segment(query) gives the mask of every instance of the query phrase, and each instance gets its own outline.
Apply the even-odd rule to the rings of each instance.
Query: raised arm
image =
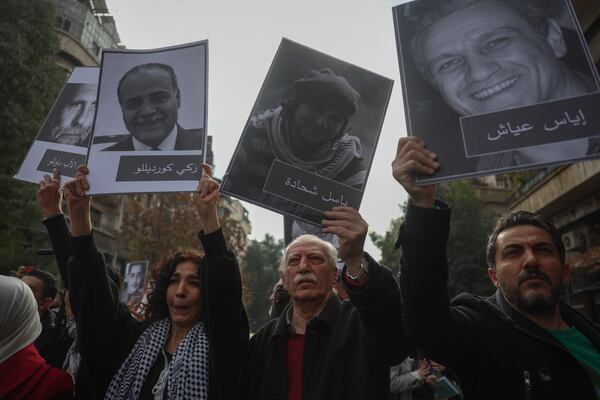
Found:
[[[405,358],[412,346],[404,331],[400,291],[389,269],[380,265],[362,249],[364,244],[368,230],[368,226],[357,211],[350,207],[336,207],[332,210],[325,213],[327,219],[323,220],[324,232],[336,234],[340,239],[339,256],[345,264],[341,279],[343,280],[351,301],[359,312],[366,334],[366,338],[375,358],[383,365],[388,367],[397,364]]]
[[[217,207],[219,196],[219,183],[212,179],[212,172],[207,164],[203,164],[203,174],[199,182],[197,190],[193,195],[193,202],[196,208],[202,230],[199,235],[206,254],[202,267],[206,279],[202,279],[202,291],[207,294],[201,297],[208,303],[204,305],[205,317],[209,329],[211,352],[214,356],[211,360],[210,372],[211,392],[219,393],[222,398],[233,398],[233,392],[236,387],[241,368],[241,364],[247,348],[249,334],[248,321],[242,302],[241,276],[235,254],[228,248],[217,217]],[[222,383],[222,387],[214,387],[218,383]],[[216,380],[215,376],[227,378]]]
[[[135,333],[140,325],[131,315],[126,305],[119,302],[117,283],[109,277],[104,257],[97,249],[93,238],[90,211],[91,198],[85,194],[90,185],[87,180],[88,168],[80,165],[74,179],[65,184],[64,192],[69,212],[73,254],[69,261],[68,272],[71,305],[76,319],[81,354],[89,367],[91,375],[105,380],[95,382],[97,393],[104,393],[111,377],[107,371],[116,371],[131,347],[136,337]]]
[[[404,223],[401,227],[398,242],[402,245],[401,274],[400,279],[407,332],[428,355],[450,365],[458,365],[468,358],[469,345],[476,337],[463,310],[455,307],[451,308],[447,290],[448,268],[446,245],[448,239],[450,223],[450,208],[442,202],[435,202],[435,185],[421,186],[414,185],[414,173],[431,174],[440,166],[435,160],[436,155],[427,149],[422,141],[415,137],[406,137],[400,139],[395,160],[392,164],[394,177],[405,189],[410,197]]]
[[[52,178],[48,174],[44,175],[44,179],[40,181],[36,196],[37,204],[42,216],[42,222],[45,226],[48,232],[54,255],[58,265],[60,276],[64,286],[68,289],[67,262],[72,253],[71,245],[71,241],[67,224],[61,207],[62,193],[60,188],[61,180],[60,170],[54,168]]]

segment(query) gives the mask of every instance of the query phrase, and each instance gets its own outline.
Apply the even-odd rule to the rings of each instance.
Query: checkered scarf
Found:
[[[202,322],[198,322],[177,347],[169,367],[168,375],[167,398],[172,400],[195,399],[204,400],[208,398],[208,354],[209,347],[208,340],[204,326]],[[154,323],[148,327],[137,341],[118,371],[113,377],[104,400],[135,400],[139,398],[142,386],[150,370],[166,343],[170,329],[170,320],[166,318]]]
[[[355,159],[361,157],[362,149],[360,139],[345,132],[337,138],[322,144],[314,150],[308,159],[301,158],[295,155],[292,148],[288,121],[282,115],[282,107],[267,111],[251,118],[251,123],[254,127],[266,130],[273,154],[278,159],[284,162],[328,178],[333,179],[339,174]]]

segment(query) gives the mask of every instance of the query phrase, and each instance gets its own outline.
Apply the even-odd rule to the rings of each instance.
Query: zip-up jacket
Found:
[[[488,298],[462,293],[450,302],[447,290],[448,268],[446,245],[448,239],[451,211],[446,204],[439,202],[434,210],[409,205],[404,223],[397,242],[402,245],[401,285],[403,300],[405,324],[407,332],[429,357],[453,369],[458,376],[465,400],[477,399],[530,400],[570,399],[587,400],[596,399],[593,383],[582,365],[565,347],[548,332],[509,305],[500,290]],[[566,304],[560,304],[561,315],[567,324],[576,328],[587,337],[596,348],[600,350],[600,331],[581,315]]]

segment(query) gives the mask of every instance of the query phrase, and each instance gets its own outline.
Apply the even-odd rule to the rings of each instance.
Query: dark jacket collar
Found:
[[[531,335],[536,336],[562,346],[547,330],[541,327],[513,307],[509,304],[500,290],[498,289],[495,294],[485,299],[485,303],[499,311],[500,316],[507,322]],[[597,349],[600,349],[600,331],[580,314],[574,310],[567,304],[560,302],[559,304],[561,316],[567,324],[574,327],[587,337]]]
[[[323,323],[331,329],[334,327],[338,312],[342,304],[340,300],[333,292],[331,297],[325,306],[319,314],[309,322],[309,325],[319,324]],[[287,339],[288,333],[288,325],[286,316],[288,311],[293,306],[292,302],[288,307],[286,307],[276,322],[271,337],[272,340],[278,338],[283,338]]]

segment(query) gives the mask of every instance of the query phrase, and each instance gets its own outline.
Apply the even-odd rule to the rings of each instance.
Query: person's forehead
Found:
[[[496,240],[496,246],[500,249],[513,245],[531,245],[541,243],[549,243],[555,245],[553,240],[549,232],[542,228],[534,225],[519,225],[504,230],[499,234]]]
[[[291,245],[288,249],[287,256],[290,257],[293,255],[300,255],[310,253],[318,253],[324,255],[325,251],[323,244],[315,242],[302,242],[296,243]]]
[[[198,266],[194,263],[189,261],[185,261],[180,263],[176,266],[174,271],[173,274],[177,274],[181,276],[198,276]]]
[[[95,88],[91,87],[90,88],[82,87],[83,88],[79,88],[75,95],[73,99],[74,103],[76,101],[81,101],[90,102],[95,101],[96,97],[96,92]]]
[[[457,41],[456,35],[465,36],[471,39],[476,39],[481,36],[500,28],[513,28],[521,30],[525,29],[533,31],[533,29],[525,19],[504,3],[494,0],[479,2],[458,10],[438,20],[425,30],[422,35],[421,46],[426,57],[432,55],[429,53],[438,53],[442,51],[449,45],[462,45],[462,41]]]
[[[305,110],[311,112],[329,113],[334,114],[341,116],[342,116],[342,114],[332,107],[326,104],[320,104],[316,102],[304,101],[300,103],[299,102],[299,107],[301,107]]]
[[[165,70],[158,67],[151,68],[145,68],[135,71],[124,80],[121,87],[121,92],[126,95],[129,91],[145,89],[149,91],[153,91],[157,89],[173,89],[170,74]]]

